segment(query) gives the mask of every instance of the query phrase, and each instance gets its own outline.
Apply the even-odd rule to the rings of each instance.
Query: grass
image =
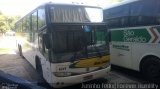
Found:
[[[13,49],[7,48],[0,48],[0,55],[2,53],[6,53],[11,51]]]

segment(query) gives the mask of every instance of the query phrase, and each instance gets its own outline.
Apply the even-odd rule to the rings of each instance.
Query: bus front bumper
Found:
[[[96,79],[106,77],[104,76],[108,76],[107,75],[110,71],[111,67],[109,66],[106,68],[102,69],[88,73],[83,74],[74,76],[64,77],[55,77],[54,75],[53,79],[54,79],[52,84],[49,84],[55,88],[59,88],[72,85],[85,82]]]

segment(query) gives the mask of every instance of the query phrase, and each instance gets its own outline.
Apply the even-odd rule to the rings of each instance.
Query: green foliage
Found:
[[[9,30],[13,30],[14,29],[14,25],[16,21],[21,17],[17,16],[8,16],[4,15],[1,11],[0,14],[0,33],[4,33]]]

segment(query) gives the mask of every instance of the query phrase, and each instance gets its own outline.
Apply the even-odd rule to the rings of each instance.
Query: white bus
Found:
[[[31,63],[33,67],[37,70],[50,85],[54,87],[61,87],[79,83],[99,78],[107,76],[107,74],[110,70],[108,42],[107,39],[107,31],[105,23],[103,23],[103,10],[99,7],[80,5],[69,5],[48,3],[38,7],[28,14],[19,20],[16,24],[16,29],[17,45],[19,50],[19,54],[27,59],[27,61]]]
[[[154,81],[159,81],[160,79],[160,28],[160,0],[132,0],[132,3],[131,1],[126,3],[121,3],[112,7],[110,7],[104,10],[104,19],[110,32],[110,39],[111,43],[110,48],[111,64],[114,65],[142,72],[149,80]]]

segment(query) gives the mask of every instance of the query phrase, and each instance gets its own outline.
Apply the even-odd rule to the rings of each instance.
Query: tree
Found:
[[[13,30],[15,26],[16,21],[21,17],[19,16],[9,16],[11,17],[7,17],[7,23],[8,21],[7,25],[8,25],[10,30]]]
[[[8,27],[7,25],[5,16],[1,13],[0,16],[0,31],[1,33],[5,33],[7,31]]]
[[[9,30],[13,30],[14,29],[14,25],[16,21],[21,17],[19,16],[5,16],[0,10],[0,33],[4,33]]]

